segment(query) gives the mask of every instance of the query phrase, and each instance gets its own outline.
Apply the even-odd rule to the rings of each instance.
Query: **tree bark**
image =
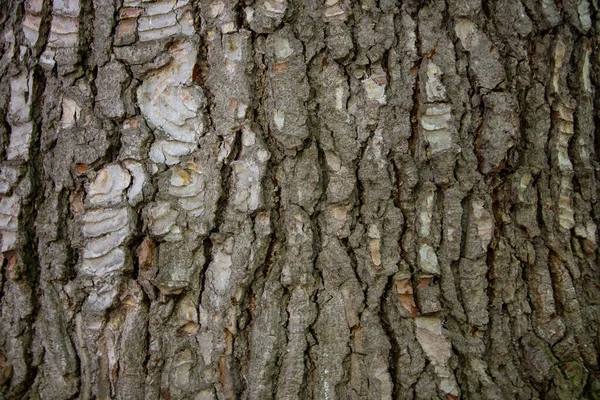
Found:
[[[0,126],[0,399],[559,399],[600,398],[600,267],[597,243],[600,128],[598,2],[583,0],[378,0],[25,0],[0,3],[0,112],[4,122]]]

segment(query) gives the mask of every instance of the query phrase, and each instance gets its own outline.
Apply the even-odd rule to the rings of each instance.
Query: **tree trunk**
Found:
[[[600,130],[598,4],[587,0],[378,0],[30,0],[2,2],[1,8],[0,109],[0,235],[0,399],[559,399],[600,398],[600,267],[597,243]]]

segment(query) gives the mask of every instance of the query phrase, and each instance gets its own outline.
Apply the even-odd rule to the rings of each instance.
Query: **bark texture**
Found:
[[[0,235],[0,397],[8,399],[559,399],[600,398],[600,271],[597,233],[599,220],[600,68],[598,2],[594,0],[242,0],[28,0],[0,2]]]

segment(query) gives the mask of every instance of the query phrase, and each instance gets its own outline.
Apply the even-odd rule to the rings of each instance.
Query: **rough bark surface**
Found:
[[[600,264],[598,259],[600,115],[600,68],[598,3],[594,0],[255,0],[28,0],[0,2],[0,251],[0,397],[8,399],[557,399],[600,398]]]

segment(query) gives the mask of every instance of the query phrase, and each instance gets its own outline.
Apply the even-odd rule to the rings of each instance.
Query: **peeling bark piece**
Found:
[[[558,199],[557,222],[562,229],[569,230],[575,226],[574,213],[572,201],[573,189],[572,185],[573,165],[569,156],[569,142],[574,133],[574,110],[565,103],[559,103],[554,107],[553,118],[554,125],[550,142],[553,148],[551,155],[555,165],[558,167],[559,179],[558,190],[555,190],[555,195]]]
[[[583,86],[584,90],[588,93],[592,93],[593,91],[592,86],[592,82],[590,76],[590,56],[592,52],[591,43],[585,38],[582,45],[584,53],[583,59],[582,72],[581,70],[582,75],[581,80],[582,78]]]
[[[81,108],[75,100],[65,97],[64,97],[62,101],[62,112],[61,119],[62,129],[68,129],[74,127],[77,123],[80,118],[81,114]]]
[[[571,178],[567,176],[563,176],[560,180],[560,184],[558,194],[558,209],[557,222],[562,229],[568,230],[572,229],[575,225],[574,213],[571,196],[573,192],[573,188]]]
[[[163,163],[167,165],[174,165],[179,163],[181,157],[191,154],[197,146],[197,145],[189,143],[185,143],[169,140],[160,140],[153,142],[149,152],[149,159],[156,163]]]
[[[29,77],[26,73],[21,73],[10,80],[10,98],[7,118],[9,123],[12,125],[17,125],[31,121],[30,113],[33,79]]]
[[[203,183],[204,179],[201,173],[203,171],[197,171],[193,169],[185,169],[178,167],[174,167],[170,169],[171,173],[170,181],[169,194],[176,197],[187,198],[197,196],[203,189],[204,185]]]
[[[156,29],[167,28],[172,26],[177,25],[177,21],[176,14],[172,12],[168,12],[163,14],[158,14],[147,16],[143,16],[138,19],[138,29],[140,32],[152,30]],[[145,14],[148,14],[149,10],[147,7]]]
[[[9,145],[6,151],[6,160],[20,160],[27,161],[29,158],[29,148],[32,134],[33,126],[31,122],[27,122],[16,126],[11,130],[11,133]]]
[[[39,38],[39,33],[41,21],[41,16],[37,15],[33,15],[32,13],[28,12],[23,19],[22,26],[23,32],[27,41],[30,46],[34,46]]]
[[[71,17],[53,13],[53,17],[51,25],[50,35],[48,39],[48,44],[52,49],[73,48],[79,44],[79,22],[77,17]]]
[[[596,233],[596,224],[591,220],[586,223],[576,226],[574,231],[576,236],[586,239],[592,244],[595,245],[597,244]]]
[[[132,206],[137,205],[143,198],[143,189],[146,185],[147,175],[145,169],[141,163],[136,161],[130,160],[124,160],[123,163],[129,172],[131,176],[133,181],[131,185],[127,191],[127,195],[128,203]]]
[[[119,293],[123,278],[120,276],[116,276],[109,280],[104,280],[94,285],[93,291],[88,295],[87,302],[91,310],[97,313],[100,313],[105,311],[114,305]]]
[[[0,173],[0,195],[7,195],[19,180],[23,172],[18,166],[11,166],[6,164],[1,166]]]
[[[456,129],[453,122],[453,118],[451,112],[451,106],[448,104],[437,104],[435,105],[426,105],[419,120],[419,127],[425,140],[429,146],[429,152],[431,156],[451,150],[456,150],[457,146],[454,143],[456,135]]]
[[[377,74],[363,80],[362,83],[365,90],[367,99],[375,102],[382,106],[388,103],[386,98],[385,91],[387,83],[387,79],[385,74]]]
[[[137,21],[138,35],[141,42],[165,39],[174,36],[182,35],[191,36],[195,31],[193,25],[193,19],[188,1],[178,1],[168,0],[151,3],[145,3],[143,11]]]
[[[328,22],[340,21],[345,21],[347,17],[346,16],[346,12],[343,5],[341,1],[337,0],[330,0],[325,2],[324,19]]]
[[[10,80],[10,99],[8,107],[7,120],[11,128],[9,144],[6,150],[6,160],[20,160],[27,161],[29,158],[29,147],[33,131],[33,125],[31,121],[31,97],[33,89],[33,78],[23,72]]]
[[[240,159],[231,163],[233,170],[234,188],[234,193],[232,201],[236,208],[240,212],[250,212],[255,211],[262,205],[262,187],[261,183],[266,169],[266,163],[270,156],[266,148],[256,134],[248,129],[245,129],[242,134],[243,149]]]
[[[273,32],[281,23],[287,9],[288,4],[287,0],[261,0],[252,7],[246,7],[244,11],[248,22],[252,30],[260,34]]]
[[[491,213],[485,207],[485,202],[478,198],[472,198],[469,204],[469,215],[467,235],[465,241],[464,255],[471,260],[476,260],[483,257],[487,254],[488,247],[491,241],[494,230],[494,221]]]
[[[80,4],[79,0],[56,0],[52,2],[53,6],[53,12],[58,14],[71,16],[76,18],[79,14],[80,8]]]
[[[465,50],[469,53],[470,57],[469,68],[475,77],[479,86],[483,88],[491,90],[497,87],[506,80],[504,69],[499,59],[499,53],[493,44],[489,39],[471,20],[464,18],[457,18],[455,21],[455,32]]]
[[[192,217],[201,217],[204,222],[206,218],[210,218],[210,212],[213,202],[213,198],[214,194],[209,192],[210,188],[213,187],[213,182],[208,181],[214,171],[209,167],[189,162],[185,168],[175,167],[171,168],[170,180],[167,192],[170,196],[177,198],[177,205],[184,210]]]
[[[164,201],[160,202],[157,202],[153,204],[146,209],[146,219],[150,233],[155,236],[169,235],[167,237],[174,239],[180,238],[181,233],[179,229],[175,224],[179,213],[171,208],[171,203]]]
[[[552,26],[558,25],[561,21],[561,15],[559,9],[558,9],[554,0],[541,0],[541,7],[542,13],[548,23]]]
[[[94,180],[87,185],[87,201],[93,206],[109,206],[121,203],[123,200],[123,192],[129,185],[131,181],[131,177],[127,170],[116,164],[110,164],[99,171]]]
[[[487,294],[488,281],[487,276],[488,269],[485,259],[481,259],[474,261],[464,258],[459,262],[460,285],[463,302],[469,321],[472,325],[479,326],[487,325],[489,321],[489,314],[487,309],[489,301]]]
[[[154,258],[155,244],[153,240],[147,237],[145,237],[139,247],[137,252],[138,256],[138,263],[141,269],[146,270],[151,269],[154,265]]]
[[[309,88],[306,75],[306,66],[303,61],[303,47],[301,42],[295,38],[290,29],[284,29],[268,37],[266,44],[268,51],[268,61],[269,69],[267,73],[267,78],[270,83],[269,109],[273,111],[269,113],[269,123],[271,128],[276,134],[277,140],[287,149],[293,151],[301,148],[304,140],[308,135],[306,102],[309,96]]]
[[[564,63],[565,57],[568,51],[567,47],[561,37],[556,42],[554,48],[554,63],[552,77],[552,87],[556,93],[560,93],[559,82],[561,80],[560,71]]]
[[[233,239],[230,238],[218,248],[215,253],[214,260],[209,267],[207,273],[210,277],[212,283],[211,288],[216,295],[215,308],[220,309],[223,305],[219,303],[224,299],[222,298],[227,298],[226,294],[228,294],[230,287],[230,281],[233,263],[231,254],[233,250]]]
[[[0,252],[3,252],[14,249],[16,244],[18,227],[18,216],[21,208],[20,204],[21,200],[20,196],[13,194],[12,196],[0,198],[0,227],[1,241]]]
[[[419,268],[423,273],[428,274],[439,276],[440,274],[440,270],[437,257],[434,249],[429,245],[424,244],[419,249]]]
[[[98,69],[97,81],[96,85],[98,89],[98,93],[96,96],[96,105],[102,114],[108,118],[122,118],[125,113],[125,107],[121,98],[122,92],[129,78],[125,68],[119,61],[112,61]]]
[[[448,363],[452,354],[451,345],[442,328],[441,320],[436,317],[415,317],[416,333],[417,339],[423,350],[434,366],[435,372],[438,378],[438,388],[447,395],[451,395],[458,399],[459,393],[459,388],[453,373],[449,370]]]
[[[527,278],[531,285],[531,290],[529,296],[535,311],[535,331],[537,335],[549,344],[553,345],[559,341],[565,334],[565,326],[562,320],[557,314],[555,303],[551,277],[548,265],[548,250],[544,244],[538,241],[535,245],[535,263],[527,268]]]
[[[111,250],[119,246],[125,242],[131,232],[131,227],[127,225],[115,231],[109,232],[108,234],[87,240],[83,252],[83,258],[96,258],[105,255]]]
[[[520,128],[519,117],[516,111],[516,103],[513,97],[509,94],[502,92],[495,92],[485,95],[483,98],[485,106],[484,119],[481,131],[481,135],[476,142],[476,146],[479,150],[479,157],[481,161],[480,169],[485,174],[502,169],[509,149],[514,146]]]
[[[172,142],[181,143],[185,146],[195,144],[204,131],[204,125],[202,112],[205,102],[204,94],[200,88],[192,83],[192,71],[196,61],[197,52],[190,40],[173,44],[169,50],[174,60],[166,67],[146,78],[137,91],[141,111],[148,122],[153,126],[162,129]],[[151,158],[160,159],[160,153],[151,149]],[[167,157],[163,156],[166,162]]]
[[[120,229],[129,224],[131,217],[127,208],[121,208],[119,209],[104,209],[89,211],[82,218],[84,223],[82,229],[83,236],[88,238],[100,236]]]
[[[125,254],[122,248],[116,247],[111,250],[107,253],[97,258],[88,258],[84,259],[78,272],[84,276],[98,277],[100,278],[106,276],[110,273],[124,270],[125,266]]]
[[[584,33],[588,32],[592,25],[592,13],[590,3],[588,0],[567,0],[563,6],[563,10],[566,15],[569,22],[581,32]]]
[[[410,315],[414,317],[419,314],[419,309],[418,309],[413,295],[414,293],[411,281],[410,276],[405,276],[401,274],[397,274],[394,278],[395,288],[397,297],[400,304]]]
[[[420,74],[424,75],[422,79],[424,83],[424,89],[425,99],[428,103],[447,102],[446,89],[442,82],[442,71],[438,65],[429,60],[423,60],[423,67],[424,71]]]
[[[418,231],[421,238],[430,238],[432,231],[432,222],[436,188],[434,184],[427,182],[423,186],[419,193],[417,203],[417,210],[419,210],[418,219]]]

